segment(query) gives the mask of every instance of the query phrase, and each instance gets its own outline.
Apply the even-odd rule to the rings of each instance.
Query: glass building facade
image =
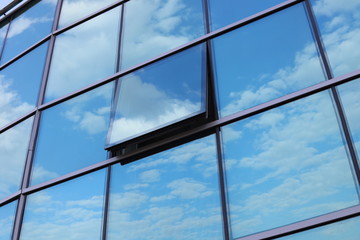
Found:
[[[155,240],[176,239],[253,240],[257,239],[326,240],[338,239],[357,240],[360,235],[360,163],[360,0],[241,0],[29,0],[17,5],[15,0],[0,11],[0,240],[99,239]]]

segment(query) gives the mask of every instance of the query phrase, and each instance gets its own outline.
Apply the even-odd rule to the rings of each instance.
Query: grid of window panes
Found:
[[[359,239],[360,196],[359,192],[360,118],[360,1],[306,0],[226,0],[30,0],[0,15],[0,240],[11,239],[215,239]]]

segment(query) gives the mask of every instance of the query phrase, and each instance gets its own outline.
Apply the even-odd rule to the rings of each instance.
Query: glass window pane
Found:
[[[261,11],[274,6],[281,3],[286,0],[265,0],[267,1],[259,0],[229,0],[225,1],[221,0],[209,0],[210,9],[211,29],[215,30],[237,21],[250,16]]]
[[[303,232],[292,235],[286,237],[278,238],[276,239],[289,240],[307,240],[311,239],[322,240],[338,240],[342,239],[351,240],[358,240],[360,235],[360,227],[359,229],[360,222],[360,218],[358,217],[352,219],[346,220],[328,225]]]
[[[15,120],[34,109],[37,103],[39,91],[41,83],[47,48],[48,44],[47,43],[40,46],[17,61],[8,66],[4,69],[0,71],[0,127],[1,127]]]
[[[204,62],[203,58],[204,52],[203,45],[199,45],[186,51],[134,72],[127,76],[121,78],[118,87],[119,97],[117,103],[115,116],[110,131],[110,144],[128,139],[135,136],[195,115],[205,111],[205,85],[206,77],[204,74]]]
[[[356,80],[339,86],[338,88],[347,120],[349,126],[351,131],[353,141],[354,141],[358,156],[360,156],[360,93],[360,80]]]
[[[216,146],[214,136],[210,136],[123,166],[118,164],[113,166],[111,182],[107,239],[125,239],[129,240],[148,239],[154,240],[169,239],[185,239],[189,240],[196,239],[223,239],[221,213],[219,194]]]
[[[20,239],[23,240],[33,240],[66,239],[70,240],[89,239],[100,239],[102,226],[102,222],[104,198],[104,193],[106,170],[102,170],[84,176],[30,195],[27,198],[26,205]]]
[[[239,122],[222,128],[226,169],[228,195],[233,238],[281,226],[359,204],[359,198],[353,176],[352,168],[342,141],[342,137],[330,97],[327,92],[322,92]]]
[[[6,205],[0,207],[0,224],[1,228],[0,235],[0,240],[10,240],[12,235],[13,226],[16,210],[17,205],[17,201],[14,201]]]
[[[58,28],[60,28],[64,27],[68,25],[101,9],[112,3],[116,2],[118,0],[100,0],[102,1],[96,0],[64,0],[62,4],[60,19]]]
[[[0,134],[0,196],[0,200],[13,193],[19,190],[21,182],[26,158],[28,150],[28,146],[33,122],[33,116],[8,130]]]
[[[115,8],[72,29],[57,36],[47,85],[45,101],[50,101],[72,92],[78,90],[104,78],[114,73],[116,69],[116,58],[117,54],[120,8]]]
[[[42,114],[31,178],[31,185],[40,183],[104,160],[107,158],[107,152],[104,150],[106,135],[109,123],[110,108],[113,83],[109,84],[46,110]]]
[[[316,48],[302,4],[299,4],[283,11],[219,37],[213,40],[216,70],[216,80],[218,89],[219,101],[219,107],[221,116],[225,116],[254,106],[301,89],[319,82],[325,80]]]
[[[360,0],[346,1],[311,0],[313,7],[322,36],[322,38],[333,73],[335,77],[353,71],[360,69],[360,48],[357,46],[360,41]]]
[[[11,23],[5,46],[3,55],[0,63],[4,63],[11,59],[23,51],[43,38],[50,33],[53,21],[54,14],[56,5],[56,1],[48,0],[44,1],[40,1],[15,18]]]
[[[181,0],[177,1],[167,0],[133,0],[125,3],[124,23],[122,44],[121,69],[126,69],[157,56],[165,52],[188,42],[204,34],[204,27],[202,5],[201,0]]]

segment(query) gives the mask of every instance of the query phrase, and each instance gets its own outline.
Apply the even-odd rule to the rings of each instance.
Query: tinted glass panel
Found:
[[[216,68],[216,79],[218,88],[219,102],[219,108],[222,116],[228,115],[254,106],[311,85],[323,80],[324,78],[317,52],[302,4],[299,4],[295,6],[229,33],[213,40]]]
[[[238,237],[302,220],[355,205],[359,203],[359,198],[350,165],[330,97],[326,91],[306,98],[236,123],[223,128],[224,156],[225,160],[232,231],[234,237]]]
[[[348,72],[360,69],[360,48],[357,46],[360,41],[360,1],[358,0],[340,1],[312,0],[313,7],[318,23],[318,25],[322,34],[322,39],[326,49],[328,58],[334,75],[337,76],[348,73]]]
[[[118,87],[119,95],[116,108],[116,113],[110,132],[110,143],[122,141],[139,134],[153,130],[160,127],[183,119],[205,111],[205,81],[203,61],[203,46],[199,45],[167,59],[144,68],[130,74],[120,79]]]
[[[0,134],[0,196],[0,200],[13,193],[19,190],[21,182],[23,171],[28,150],[28,147],[33,120],[32,117],[22,122],[10,129]]]
[[[50,0],[45,0],[35,4],[34,6],[27,10],[19,16],[14,19],[11,23],[5,46],[4,52],[0,63],[4,63],[17,55],[46,36],[46,35],[50,33],[52,25],[54,13],[56,5],[56,1]]]
[[[116,2],[116,0],[100,0],[102,1],[96,0],[64,0],[62,5],[60,19],[58,28],[61,28],[74,22],[94,12],[114,2]]]
[[[222,239],[222,232],[221,213],[219,197],[216,149],[214,135],[141,160],[124,166],[116,165],[112,166],[112,172],[108,228],[108,239],[125,239],[129,240],[148,239]]]
[[[168,0],[132,0],[125,4],[124,24],[122,48],[121,69],[126,69],[156,56],[190,41],[204,34],[204,27],[201,0],[180,0],[176,1]]]
[[[112,93],[112,83],[104,86],[51,108],[44,111],[42,116],[32,173],[31,184],[36,184],[79,169],[98,162],[105,160],[107,155],[104,148],[109,119],[110,105]]]
[[[214,30],[220,28],[261,11],[274,6],[280,3],[286,0],[265,0],[267,1],[259,0],[229,0],[225,1],[221,0],[210,0],[211,28]]]
[[[39,192],[29,195],[27,199],[20,240],[33,240],[66,239],[70,240],[89,239],[100,239],[102,223],[105,177],[106,171],[102,170],[91,174]]]
[[[34,109],[37,102],[44,64],[48,44],[43,44],[17,61],[0,71],[0,127],[1,127],[13,121]]]
[[[118,30],[119,32],[119,21],[120,9],[116,8],[84,23],[58,36],[56,40],[46,92],[45,101],[49,101],[77,90],[102,79],[114,73],[116,65]]]
[[[12,235],[13,226],[15,213],[17,204],[17,201],[14,201],[4,206],[0,207],[0,224],[1,228],[0,235],[0,240],[10,240]]]
[[[338,88],[343,105],[344,110],[346,115],[348,125],[349,125],[354,143],[359,157],[360,155],[360,93],[360,80],[356,80],[349,83],[344,84],[338,87]]]
[[[359,217],[339,222],[322,227],[292,235],[277,239],[288,240],[307,240],[311,239],[322,240],[337,240],[341,239],[352,240],[358,240],[360,233],[360,227],[359,229],[360,222],[360,218]]]

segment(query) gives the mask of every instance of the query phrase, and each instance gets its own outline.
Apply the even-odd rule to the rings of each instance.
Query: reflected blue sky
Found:
[[[48,44],[45,43],[4,69],[0,71],[0,127],[4,126],[29,112],[34,109],[37,102],[43,71]]]
[[[101,170],[50,188],[30,195],[27,198],[20,240],[55,240],[66,239],[70,240],[89,239],[100,239],[102,223],[106,169]]]
[[[0,233],[0,240],[7,240],[11,239],[13,226],[14,218],[17,205],[17,201],[14,201],[4,206],[0,207],[0,224],[1,228]]]
[[[259,104],[325,80],[323,73],[304,9],[303,4],[298,4],[292,7],[217,38],[213,40],[214,51],[216,80],[218,89],[220,115],[225,116],[236,112]]]
[[[227,1],[219,0],[209,0],[210,11],[211,27],[212,31],[220,28],[239,20],[250,16],[261,11],[274,6],[285,1],[286,0],[265,0],[267,1],[259,0],[225,0]]]
[[[328,225],[318,228],[300,233],[288,236],[289,237],[276,238],[283,240],[307,240],[311,239],[322,240],[337,240],[341,239],[352,240],[358,240],[360,235],[360,227],[359,229],[360,222],[360,218],[359,217],[348,220],[345,220],[340,222]]]
[[[210,136],[137,161],[124,166],[118,165],[113,165],[112,172],[107,239],[125,239],[129,240],[146,239],[159,240],[164,239],[222,239],[222,227],[218,183],[217,157],[216,153],[215,136]]]
[[[57,0],[45,0],[41,1],[13,20],[10,27],[1,61],[1,63],[4,63],[11,59],[23,51],[43,38],[50,33],[52,25],[56,4]]]
[[[6,35],[6,33],[8,29],[8,25],[7,23],[3,24],[5,23],[1,23],[4,25],[0,25],[0,49],[2,49],[4,40]]]
[[[358,204],[359,200],[350,164],[341,135],[331,100],[328,92],[322,92],[228,126],[223,128],[224,155],[226,167],[227,185],[229,199],[231,222],[233,237],[238,237],[295,222]]]
[[[360,48],[357,46],[360,41],[360,0],[354,0],[340,1],[334,0],[311,0],[321,33],[322,33],[322,38],[333,73],[335,77],[353,71],[360,69]]]
[[[338,89],[343,106],[344,111],[347,119],[347,122],[351,131],[352,139],[354,142],[357,153],[357,156],[360,156],[360,120],[359,122],[360,116],[360,94],[359,96],[360,88],[360,80],[356,80],[339,86]]]
[[[110,144],[127,139],[183,119],[205,111],[205,81],[203,60],[204,52],[204,46],[200,45],[190,49],[132,73],[120,79],[118,87],[119,97],[116,103],[116,113],[109,134],[109,142]]]
[[[202,5],[202,0],[133,0],[125,3],[125,9],[123,30],[122,49],[120,67],[122,69],[126,69],[147,60],[188,42],[204,34],[204,27]]]
[[[110,4],[115,2],[118,0],[100,0],[102,1],[96,0],[64,0],[62,4],[61,11],[60,19],[59,21],[58,28],[61,28],[66,26],[84,17],[85,17],[94,12],[105,7]]]
[[[118,7],[86,22],[57,36],[54,49],[51,66],[46,89],[45,102],[51,101],[64,95],[80,89],[104,78],[114,73],[116,69],[116,62],[119,26],[120,8]]]
[[[107,159],[107,153],[104,149],[107,131],[109,124],[111,98],[113,89],[113,82],[106,85],[44,111],[41,118],[41,123],[37,142],[31,179],[32,185],[51,179],[87,166]]]
[[[14,193],[20,189],[21,180],[22,180],[23,171],[28,150],[28,146],[33,122],[33,117],[31,117],[26,120],[20,123],[8,130],[0,134],[0,190],[0,200],[4,198],[9,195]]]

